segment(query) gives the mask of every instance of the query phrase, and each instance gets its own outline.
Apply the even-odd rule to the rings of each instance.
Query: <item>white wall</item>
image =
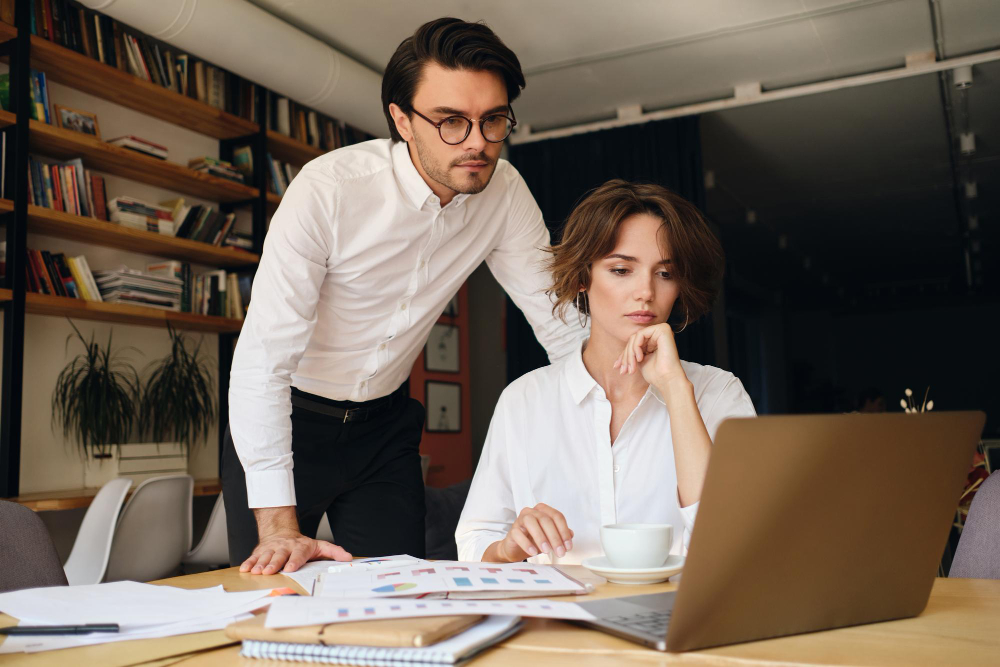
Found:
[[[73,330],[64,318],[34,315],[27,315],[25,333],[20,489],[21,493],[80,488],[83,484],[83,469],[78,448],[52,427],[51,398],[57,376],[63,368],[82,348],[78,341],[65,344]],[[168,146],[171,161],[186,165],[189,158],[206,155],[218,156],[218,140],[179,127],[64,86],[49,82],[50,102],[97,113],[102,139],[131,134]],[[95,332],[97,341],[106,342],[108,333],[113,330],[113,349],[137,348],[129,355],[140,374],[149,363],[167,354],[171,348],[166,328],[139,327],[84,320],[74,320],[86,338]],[[29,234],[27,242],[30,248],[65,253],[72,256],[84,254],[93,270],[110,269],[124,264],[134,268],[145,268],[146,264],[163,258],[33,234]],[[190,203],[209,203],[182,194],[104,174],[108,198],[127,195],[158,202],[183,195]],[[195,478],[217,478],[217,432],[213,429],[205,442],[193,451],[188,469]],[[218,338],[215,334],[188,333],[193,343],[202,342],[201,350],[216,383]],[[237,225],[240,230],[250,232],[250,211],[240,212]],[[215,267],[192,266],[195,273]]]

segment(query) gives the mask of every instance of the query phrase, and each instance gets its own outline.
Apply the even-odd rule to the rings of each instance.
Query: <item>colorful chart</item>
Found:
[[[372,591],[378,593],[387,593],[410,590],[418,585],[414,583],[393,583],[374,588]]]

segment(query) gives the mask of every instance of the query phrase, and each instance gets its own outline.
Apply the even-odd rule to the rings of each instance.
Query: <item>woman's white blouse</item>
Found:
[[[601,555],[600,526],[615,523],[668,523],[675,526],[672,553],[685,553],[697,510],[697,504],[682,508],[679,504],[669,413],[657,389],[650,387],[623,426],[613,446],[610,441],[611,404],[582,362],[582,347],[577,353],[527,374],[510,384],[500,397],[469,494],[456,531],[459,560],[479,561],[489,545],[505,536],[522,509],[542,502],[562,512],[574,533],[573,548],[559,563],[578,563],[588,557]],[[711,439],[725,418],[757,416],[751,401],[738,378],[718,368],[681,361]],[[546,554],[529,559],[540,564],[550,562]]]

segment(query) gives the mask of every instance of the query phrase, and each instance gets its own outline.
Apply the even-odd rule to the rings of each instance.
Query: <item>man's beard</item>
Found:
[[[459,194],[477,194],[483,191],[489,183],[495,171],[495,159],[489,157],[485,152],[464,155],[451,162],[446,168],[429,156],[430,151],[425,150],[421,141],[414,136],[418,157],[424,172],[435,182]],[[471,172],[460,177],[453,175],[450,170],[458,164],[472,161],[480,161],[486,163],[479,173]]]

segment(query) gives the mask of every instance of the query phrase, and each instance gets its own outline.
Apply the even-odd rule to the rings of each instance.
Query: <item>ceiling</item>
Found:
[[[705,168],[714,172],[716,187],[707,191],[706,211],[719,226],[736,270],[763,289],[801,298],[818,293],[832,297],[930,290],[952,293],[966,288],[966,250],[977,240],[973,292],[997,287],[999,277],[989,266],[1000,258],[996,229],[1000,224],[1000,61],[974,66],[975,84],[963,93],[947,90],[953,112],[947,113],[941,75],[933,74],[707,114],[701,118]],[[376,0],[250,0],[380,72],[400,41],[426,20],[447,15],[486,21],[519,56],[529,84],[515,107],[520,121],[538,131],[615,117],[618,107],[639,105],[646,111],[732,96],[735,85],[757,81],[766,90],[904,66],[906,55],[936,51],[941,59],[1000,48],[1000,3],[995,0],[670,0],[506,0],[497,4],[460,0],[389,1]],[[976,133],[977,152],[970,159],[959,156],[948,133],[966,128]],[[978,199],[964,201],[958,179],[977,180]],[[968,232],[968,215],[979,214],[979,229]],[[758,222],[747,225],[747,211],[753,211]]]

